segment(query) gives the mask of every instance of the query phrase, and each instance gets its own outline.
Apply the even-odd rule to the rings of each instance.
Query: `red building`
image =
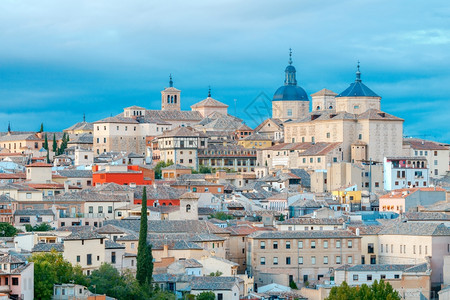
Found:
[[[114,183],[122,185],[149,185],[153,184],[154,178],[154,171],[144,167],[131,165],[129,166],[108,166],[103,170],[99,170],[99,166],[93,166],[93,185],[108,183]]]

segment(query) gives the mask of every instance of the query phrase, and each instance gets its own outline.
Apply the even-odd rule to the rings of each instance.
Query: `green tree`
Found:
[[[205,292],[207,291],[203,292],[197,295],[196,300],[215,300],[216,296],[215,298],[215,293],[211,291],[209,291]]]
[[[173,165],[173,161],[171,160],[166,161],[168,162],[163,161],[159,161],[155,166],[153,170],[154,170],[155,174],[155,179],[161,179],[162,175],[162,168],[169,167],[167,166]]]
[[[46,160],[47,161],[45,162],[50,163],[49,152],[47,149]]]
[[[64,259],[61,253],[57,253],[54,249],[50,252],[46,253],[36,253],[31,256],[30,261],[34,263],[34,293],[35,299],[51,299],[53,292],[53,285],[56,283],[67,283],[72,282],[85,285],[86,284],[86,280],[82,273],[81,267],[74,268],[71,263],[65,260]]]
[[[44,127],[43,123],[41,123],[39,133],[42,133],[44,131]]]
[[[52,148],[53,152],[54,152],[56,153],[58,149],[58,144],[57,146],[56,137],[54,133],[53,138],[53,143]]]
[[[370,300],[384,299],[391,300],[400,300],[401,298],[398,292],[394,290],[390,284],[386,283],[382,280],[379,283],[376,279],[375,281],[370,287],[365,284],[357,287],[351,287],[344,281],[340,286],[332,288],[329,295],[330,296],[325,299],[330,300],[355,300],[359,299]]]
[[[44,136],[44,143],[43,148],[47,150],[47,151],[49,150],[48,147],[48,138],[46,133]]]
[[[36,231],[42,232],[45,231],[50,231],[54,229],[49,224],[44,222],[45,223],[38,224],[34,226],[32,226],[29,224],[27,224],[25,225],[26,229],[27,232]]]
[[[208,275],[214,277],[218,277],[224,274],[220,271],[218,269],[216,272],[212,272]]]
[[[234,219],[234,216],[226,214],[225,212],[217,212],[209,216],[210,219],[213,218],[224,221]]]
[[[14,226],[10,224],[5,222],[1,222],[0,225],[0,236],[3,237],[12,237],[16,235],[17,235],[18,231]]]
[[[289,287],[292,289],[298,289],[298,288],[295,282],[292,280],[291,282],[290,280]]]
[[[151,285],[153,268],[153,264],[151,252],[151,245],[147,244],[148,223],[147,218],[147,202],[146,187],[144,187],[143,190],[142,202],[140,224],[139,241],[138,246],[137,263],[137,267],[136,278],[141,286],[146,286],[151,290]]]
[[[279,221],[285,221],[285,217],[282,213],[279,217]]]
[[[212,173],[212,168],[207,166],[201,165],[200,164],[198,173],[203,174],[208,174]]]

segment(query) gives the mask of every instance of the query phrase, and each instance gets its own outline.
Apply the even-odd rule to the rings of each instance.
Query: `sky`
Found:
[[[137,105],[152,109],[161,109],[161,90],[168,86],[169,74],[173,76],[174,86],[181,90],[181,108],[188,111],[191,105],[206,98],[210,85],[212,97],[229,105],[229,113],[237,115],[252,127],[270,115],[270,100],[277,88],[282,85],[290,47],[299,85],[310,95],[325,87],[339,94],[355,80],[356,63],[360,61],[363,82],[381,97],[381,110],[404,119],[404,135],[450,143],[450,6],[447,1],[375,0],[307,1],[303,0],[287,1],[183,1],[45,0],[35,1],[1,0],[0,8],[0,131],[6,131],[9,121],[13,131],[37,131],[43,121],[46,130],[62,130],[83,119],[85,113],[87,121],[96,121],[122,112],[124,107]]]

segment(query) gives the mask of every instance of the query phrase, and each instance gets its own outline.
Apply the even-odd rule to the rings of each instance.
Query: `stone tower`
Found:
[[[173,87],[173,82],[171,74],[170,76],[169,87],[164,89],[161,93],[162,97],[161,98],[161,110],[165,111],[170,110],[174,110],[179,111],[181,110],[180,103],[180,95],[181,91]]]

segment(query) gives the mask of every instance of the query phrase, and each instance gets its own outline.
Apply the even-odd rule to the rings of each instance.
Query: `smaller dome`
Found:
[[[296,70],[294,66],[290,65],[288,65],[285,70],[285,72],[296,72]]]
[[[298,86],[294,85],[286,85],[279,88],[278,88],[273,97],[273,101],[309,101],[307,94],[304,89]]]

